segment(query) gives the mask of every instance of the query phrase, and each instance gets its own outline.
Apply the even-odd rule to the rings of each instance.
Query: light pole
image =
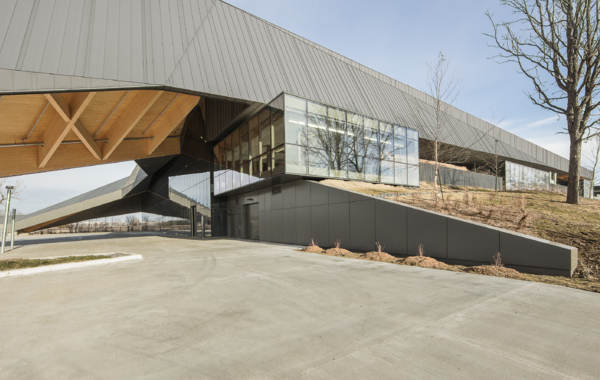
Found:
[[[14,207],[12,211],[12,215],[11,222],[12,220],[11,227],[11,248],[9,249],[13,250],[14,248],[15,227],[16,214],[16,210]]]
[[[9,212],[10,210],[10,204],[12,192],[14,188],[14,186],[6,186],[7,194],[7,201],[5,209],[5,216],[4,220],[2,236],[1,247],[0,253],[3,254],[5,251],[5,245],[7,229]]]

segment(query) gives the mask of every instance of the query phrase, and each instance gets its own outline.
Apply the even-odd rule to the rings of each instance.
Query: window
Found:
[[[310,113],[322,116],[327,116],[327,107],[323,105],[316,103],[310,102],[310,100],[307,104],[307,109],[308,113]]]
[[[259,113],[259,121],[260,137],[259,152],[261,155],[269,152],[272,147],[271,132],[270,115],[270,111],[267,109],[265,109]]]
[[[329,118],[334,119],[340,121],[346,121],[346,112],[338,109],[336,108],[328,107],[328,111],[327,114]]]
[[[347,152],[348,172],[349,178],[356,179],[364,179],[364,167],[366,154],[366,150],[364,135],[364,129],[362,125],[352,124],[348,124],[347,131]]]
[[[327,144],[325,149],[328,154],[329,160],[330,176],[342,178],[346,178],[348,155],[346,132],[346,128],[347,124],[345,122],[334,119],[329,119],[328,122],[329,126]]]
[[[233,154],[231,146],[231,144],[232,138],[230,134],[224,141],[225,157],[226,162],[226,166],[224,166],[228,169],[231,169],[233,164]]]
[[[376,158],[371,158],[367,157],[365,160],[365,180],[370,181],[376,182],[379,181],[379,160]]]
[[[258,119],[255,115],[255,117],[251,118],[249,122],[250,142],[250,158],[258,157],[259,153],[259,136]]]
[[[363,119],[361,115],[356,114],[348,112],[347,113],[347,122],[356,125],[362,125],[363,121],[361,120]]]
[[[259,155],[260,169],[260,178],[267,178],[271,176],[271,164],[270,153],[267,153],[260,156]]]
[[[260,178],[260,159],[259,157],[252,159],[250,170],[251,168],[250,179],[250,183],[252,183],[257,182]]]
[[[236,129],[231,135],[232,139],[231,142],[232,146],[233,156],[234,166],[236,165],[235,164],[239,163],[240,157],[240,139],[239,141],[240,136],[239,129]]]
[[[285,161],[285,154],[284,147],[283,145],[278,148],[272,151],[272,175],[282,174],[284,173]]]
[[[344,178],[403,185],[408,184],[419,185],[418,133],[413,129],[370,118],[341,109],[283,94],[242,123],[214,147],[215,167],[215,193],[221,193],[284,173],[305,176]],[[532,181],[536,183],[544,182],[546,177],[531,173]]]
[[[298,98],[290,95],[285,95],[285,108],[288,109],[292,109],[299,110],[304,112],[306,109],[306,101],[303,99]]]
[[[308,134],[308,146],[312,148],[322,149],[326,149],[327,145],[328,138],[327,125],[327,119],[326,117],[314,114],[308,114],[308,122],[307,126]]]
[[[239,127],[240,129],[240,159],[244,161],[244,160],[248,160],[249,156],[249,132],[248,125],[249,124],[245,123]]]
[[[309,174],[319,176],[325,176],[325,177],[329,176],[328,167],[328,157],[327,153],[323,150],[311,148],[309,151]]]
[[[405,163],[400,163],[396,162],[394,165],[395,171],[395,176],[394,183],[400,185],[405,185],[408,183],[407,172],[408,174],[407,164]]]
[[[379,128],[379,146],[378,144],[379,152],[379,159],[384,160],[393,160],[393,128],[391,124],[384,123],[380,123]]]
[[[308,159],[307,148],[297,145],[287,144],[285,150],[285,169],[286,173],[293,174],[298,174],[303,175],[307,174],[308,166]]]
[[[394,154],[393,154],[395,162],[406,162],[407,157],[406,138],[406,128],[399,126],[394,126]]]
[[[394,163],[390,161],[382,161],[380,162],[381,168],[381,174],[380,181],[384,183],[394,184]]]
[[[272,139],[273,147],[278,147],[284,143],[284,124],[283,111],[274,109],[271,114],[272,132]]]
[[[418,149],[418,141],[409,139],[407,141],[407,162],[410,164],[418,164],[419,162]]]
[[[378,121],[366,118],[364,120],[364,148],[363,148],[367,156],[367,157],[380,159],[379,158],[378,133]]]
[[[307,143],[306,117],[306,113],[294,110],[286,110],[285,115],[285,142],[293,144],[306,145]]]
[[[213,148],[213,152],[215,160],[215,170],[217,170],[221,167],[222,163],[222,159],[221,155],[222,145],[223,144],[219,143]]]

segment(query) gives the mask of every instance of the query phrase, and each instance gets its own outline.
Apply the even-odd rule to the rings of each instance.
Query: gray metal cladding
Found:
[[[2,0],[0,4],[0,92],[19,92],[164,86],[252,102],[266,103],[283,91],[380,119],[417,128],[423,138],[432,138],[428,127],[435,125],[434,100],[426,94],[279,27],[219,0]],[[445,111],[443,142],[492,153],[497,139],[500,147],[512,158],[567,171],[568,160],[449,105]],[[583,174],[589,176],[589,171],[584,169]]]
[[[453,217],[406,205],[305,180],[298,180],[284,185],[284,193],[295,187],[295,201],[290,204],[284,204],[272,198],[285,197],[268,187],[249,193],[228,196],[226,215],[231,218],[230,223],[242,223],[236,218],[242,214],[244,199],[251,199],[259,203],[259,239],[263,241],[307,245],[313,240],[324,248],[335,246],[339,240],[342,248],[358,251],[374,251],[376,242],[382,243],[384,251],[400,256],[418,254],[418,247],[422,243],[425,255],[465,264],[489,264],[496,253],[501,252],[504,263],[526,272],[541,273],[552,273],[570,276],[577,265],[577,249],[568,246],[474,222]],[[242,227],[229,233],[230,237],[241,237]],[[218,219],[218,212],[212,215]]]

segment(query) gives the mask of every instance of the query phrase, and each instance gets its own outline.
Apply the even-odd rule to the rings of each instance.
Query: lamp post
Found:
[[[8,219],[10,208],[10,204],[12,192],[14,188],[14,186],[6,186],[7,194],[7,201],[5,209],[5,215],[2,234],[1,248],[0,252],[2,255],[5,251],[5,246],[8,223]]]
[[[10,249],[13,250],[14,248],[15,229],[16,213],[16,209],[14,208],[12,209],[11,226],[11,245]]]

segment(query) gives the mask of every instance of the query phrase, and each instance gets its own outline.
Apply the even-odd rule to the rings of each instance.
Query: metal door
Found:
[[[259,238],[259,225],[258,202],[253,204],[249,204],[245,205],[245,231],[247,239],[258,240]]]

